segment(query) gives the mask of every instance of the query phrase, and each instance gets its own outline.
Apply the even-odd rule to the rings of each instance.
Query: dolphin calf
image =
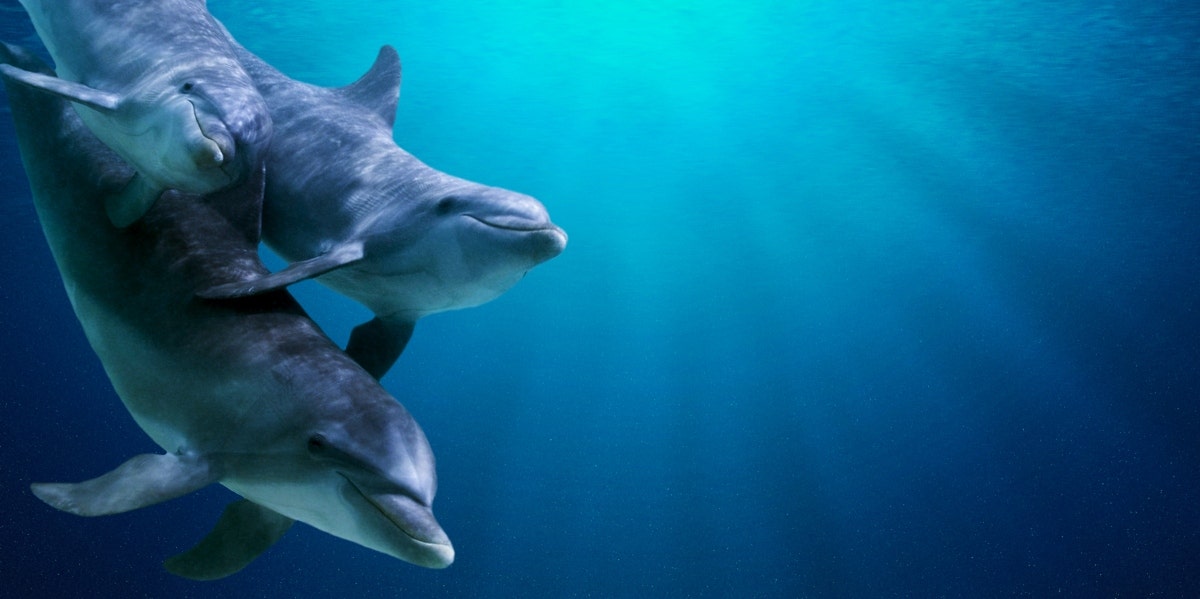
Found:
[[[230,185],[257,168],[272,131],[266,104],[234,56],[221,28],[208,12],[204,0],[20,0],[56,64],[58,78],[6,65],[0,68],[10,78],[71,100],[90,130],[139,172],[126,187],[106,198],[108,216],[115,225],[123,228],[140,217],[165,188],[201,195]]]
[[[19,85],[8,85],[12,116],[39,218],[76,315],[123,403],[139,425],[166,453],[136,456],[105,475],[77,484],[33,484],[35,496],[58,509],[85,516],[115,514],[174,498],[217,482],[245,498],[228,507],[212,532],[193,549],[167,561],[169,571],[194,579],[215,579],[240,570],[285,533],[294,520],[417,565],[440,569],[453,562],[453,547],[431,511],[437,483],[433,453],[424,434],[407,410],[320,331],[285,290],[234,300],[206,300],[196,297],[196,290],[266,275],[258,257],[258,213],[251,199],[261,194],[262,170],[235,186],[202,197],[167,190],[137,223],[124,229],[91,225],[105,213],[98,199],[127,184],[134,171],[86,128],[68,103]],[[54,73],[20,48],[1,45],[0,62],[49,76]]]
[[[202,292],[207,297],[234,297],[257,293],[311,277],[368,307],[376,317],[353,330],[346,352],[380,379],[402,352],[418,319],[433,313],[479,305],[497,297],[521,279],[532,267],[560,254],[568,240],[563,230],[552,223],[543,205],[527,195],[467,181],[432,169],[396,145],[392,134],[400,84],[400,61],[393,47],[383,47],[369,72],[352,85],[331,90],[290,79],[229,38],[234,50],[267,102],[276,129],[266,160],[271,176],[267,181],[263,209],[263,238],[267,245],[294,264],[272,276],[246,284],[230,284]]]

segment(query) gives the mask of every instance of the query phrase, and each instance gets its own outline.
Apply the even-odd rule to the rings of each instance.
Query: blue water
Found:
[[[194,583],[167,575],[159,563],[201,538],[233,495],[218,487],[117,517],[85,519],[52,510],[28,493],[30,481],[87,479],[155,446],[123,410],[71,312],[30,204],[5,101],[0,102],[0,470],[0,596],[326,597],[1183,597],[1200,596],[1200,75],[1200,7],[1193,2],[971,0],[961,2],[656,0],[367,3],[210,0],[210,8],[246,46],[294,77],[329,86],[349,83],[367,69],[379,45],[394,44],[405,63],[396,137],[404,147],[443,171],[538,196],[571,237],[568,249],[490,305],[423,319],[408,350],[384,382],[421,422],[439,459],[438,517],[455,544],[458,560],[447,571],[426,571],[299,525],[243,573],[217,583]],[[366,311],[311,282],[295,293],[335,340],[343,341]],[[38,43],[16,0],[0,1],[0,38],[28,45]]]

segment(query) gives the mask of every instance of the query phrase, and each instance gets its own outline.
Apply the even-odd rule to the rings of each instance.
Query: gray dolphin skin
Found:
[[[57,78],[7,65],[0,68],[10,78],[72,101],[90,130],[136,169],[139,174],[124,188],[104,199],[111,222],[123,228],[139,218],[166,188],[200,195],[232,185],[257,169],[271,135],[271,123],[265,103],[234,56],[222,28],[208,12],[203,0],[20,0],[56,64]]]
[[[346,352],[379,379],[401,354],[418,319],[429,314],[479,305],[495,298],[518,282],[531,268],[562,253],[568,238],[562,229],[552,223],[543,205],[529,196],[460,179],[435,170],[400,148],[392,137],[400,84],[400,61],[394,49],[384,46],[368,74],[344,88],[322,88],[290,79],[230,39],[237,56],[265,98],[274,122],[274,136],[266,160],[269,173],[263,206],[263,238],[267,245],[294,264],[274,275],[252,283],[221,286],[204,292],[206,297],[234,297],[257,293],[316,276],[327,286],[367,306],[376,317],[353,330]]]
[[[201,288],[259,278],[267,273],[259,261],[257,199],[264,181],[261,169],[236,186],[202,196],[167,190],[139,221],[124,229],[95,225],[106,217],[100,199],[127,184],[135,171],[90,132],[67,102],[6,80],[19,145],[38,215],[71,302],[89,340],[128,411],[165,453],[136,456],[105,475],[77,484],[33,484],[32,491],[49,505],[81,516],[116,514],[177,497],[215,482],[244,497],[228,507],[212,531],[196,547],[167,561],[169,571],[193,579],[215,579],[239,571],[279,538],[295,520],[422,567],[441,568],[453,562],[454,550],[431,510],[437,484],[434,457],[424,433],[406,409],[326,337],[285,290],[232,300],[203,300],[195,294]],[[0,45],[0,62],[48,77],[54,73],[22,49]]]

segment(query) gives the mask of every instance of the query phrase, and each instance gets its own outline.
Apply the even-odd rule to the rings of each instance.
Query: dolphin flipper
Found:
[[[205,460],[191,456],[143,454],[130,459],[111,472],[90,480],[76,484],[56,483],[36,483],[31,486],[33,493],[40,499],[55,508],[82,516],[97,516],[121,513],[175,498],[199,489],[216,481],[218,477]]]
[[[294,520],[243,498],[227,506],[213,530],[191,549],[165,561],[164,565],[170,573],[189,579],[205,581],[219,579],[233,574],[241,570],[282,537],[291,526]]]
[[[382,378],[402,353],[413,333],[415,322],[410,321],[386,320],[377,317],[354,328],[345,351],[357,363],[378,380]]]
[[[0,72],[11,79],[102,112],[111,112],[117,110],[121,99],[119,95],[103,91],[78,83],[41,73],[36,73],[21,69],[11,65],[0,65]]]
[[[361,242],[355,242],[338,247],[326,253],[310,259],[291,264],[283,270],[255,279],[217,285],[200,291],[196,294],[203,299],[230,299],[250,296],[283,288],[300,281],[315,277],[359,260],[363,257],[363,246]]]
[[[119,192],[106,198],[105,203],[105,209],[108,216],[113,225],[121,229],[128,227],[141,218],[153,205],[161,195],[164,190],[152,184],[145,176],[135,173],[125,187]]]

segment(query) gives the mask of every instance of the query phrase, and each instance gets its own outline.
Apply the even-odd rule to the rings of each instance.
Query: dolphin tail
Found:
[[[54,483],[36,483],[31,486],[33,493],[40,499],[55,508],[82,516],[98,516],[122,513],[178,497],[217,481],[218,477],[206,460],[191,456],[170,454],[163,455],[143,454],[130,459],[111,472],[90,480],[76,484]]]
[[[283,536],[295,520],[244,499],[228,505],[211,532],[194,547],[165,561],[164,566],[171,573],[188,579],[205,581],[218,579],[234,574],[244,568]]]

